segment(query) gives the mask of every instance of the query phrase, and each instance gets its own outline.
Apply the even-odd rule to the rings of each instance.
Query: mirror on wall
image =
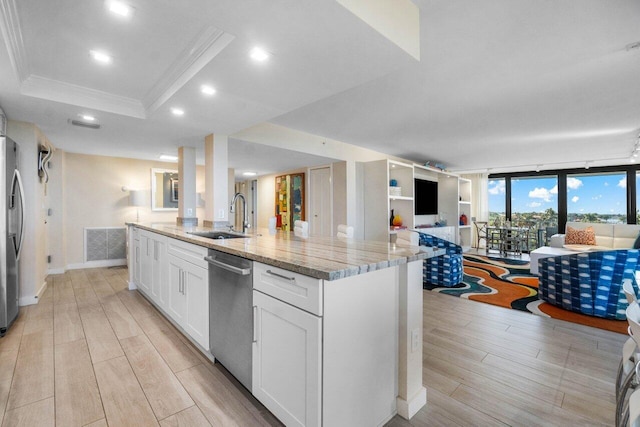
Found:
[[[177,211],[178,207],[178,171],[174,170],[153,168],[151,171],[151,207],[152,211]]]

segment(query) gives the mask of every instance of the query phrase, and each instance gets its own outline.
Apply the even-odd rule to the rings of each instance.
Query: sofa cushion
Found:
[[[571,227],[575,229],[582,230],[588,227],[592,227],[595,233],[596,245],[601,246],[612,248],[614,247],[614,225],[606,223],[591,223],[571,222],[567,222],[566,226]]]
[[[628,249],[634,247],[634,244],[640,232],[640,225],[622,224],[614,224],[614,240],[613,249]]]
[[[587,227],[581,230],[575,229],[573,227],[567,226],[566,228],[565,241],[565,245],[596,245],[596,240],[595,233],[593,227]]]

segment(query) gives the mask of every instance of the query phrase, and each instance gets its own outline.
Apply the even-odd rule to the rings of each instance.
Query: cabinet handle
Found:
[[[158,258],[158,251],[157,246],[158,242],[156,241],[154,241],[154,258],[157,262]]]
[[[181,268],[179,271],[179,293],[183,294],[182,293],[183,283],[183,276]]]
[[[253,308],[253,320],[253,343],[257,343],[257,331],[258,307],[254,305]]]
[[[187,272],[183,270],[182,275],[183,273],[183,295],[186,296],[186,292],[187,276]]]
[[[274,272],[270,270],[266,270],[266,273],[279,278],[290,281],[295,281],[295,277],[288,277]]]

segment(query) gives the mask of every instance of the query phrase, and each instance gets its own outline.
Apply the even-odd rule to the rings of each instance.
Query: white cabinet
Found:
[[[287,426],[321,426],[321,347],[322,327],[321,318],[255,290],[253,294],[254,314],[254,332],[252,382],[252,393]]]
[[[167,238],[161,235],[142,230],[140,232],[140,271],[138,287],[161,308],[165,308],[166,304],[166,254]]]
[[[201,247],[173,239],[169,239],[167,260],[168,270],[168,290],[166,311],[179,326],[192,338],[205,349],[209,351],[209,288],[208,271],[204,257],[207,252],[206,248]]]
[[[128,227],[129,239],[128,256],[130,281],[133,286],[138,287],[140,283],[141,261],[140,238],[139,229],[131,226]]]
[[[150,293],[153,271],[154,250],[155,246],[151,233],[140,232],[140,250],[141,254],[140,259],[140,279],[138,285],[139,289],[143,291],[146,295],[150,297]]]
[[[184,266],[186,262],[169,253],[167,261],[169,271],[168,278],[168,298],[166,310],[176,323],[183,324],[186,316],[186,299],[183,294],[184,276]]]
[[[384,269],[332,281],[319,280],[293,272],[254,262],[254,287],[253,296],[254,322],[252,356],[252,393],[287,426],[361,426],[382,425],[393,416],[398,394],[398,305],[393,303],[397,297],[397,271],[392,268]]]
[[[186,319],[183,327],[190,336],[206,349],[209,349],[209,295],[208,270],[191,264],[187,266],[184,271],[184,279],[183,292],[186,299]]]
[[[167,294],[166,275],[166,260],[167,252],[166,243],[167,239],[163,236],[158,236],[158,238],[154,239],[154,254],[152,275],[151,288],[151,297],[160,307],[165,308],[166,306]]]
[[[252,393],[287,426],[319,426],[321,422],[321,413],[322,377],[321,360],[322,347],[323,281],[254,261],[253,287],[254,325],[252,357]]]
[[[145,230],[134,229],[139,233],[138,247],[136,259],[136,240],[133,238],[134,255],[131,263],[134,269],[133,278],[139,277],[136,285],[147,297],[189,335],[192,339],[205,349],[209,351],[209,292],[208,265],[204,259],[207,254],[207,248],[171,238]]]

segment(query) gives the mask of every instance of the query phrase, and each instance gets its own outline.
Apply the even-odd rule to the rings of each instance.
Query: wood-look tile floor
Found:
[[[127,290],[127,268],[105,269],[77,270],[49,277],[47,290],[37,305],[22,308],[18,320],[0,341],[0,421],[3,426],[134,426],[281,425],[278,421],[218,364],[211,364],[137,292]],[[625,336],[600,330],[425,291],[424,298],[424,365],[423,382],[428,387],[428,404],[409,421],[396,417],[387,426],[614,425],[614,377]]]
[[[408,422],[396,416],[388,425],[395,427],[411,425],[416,426],[573,426],[614,425],[615,411],[615,377],[623,344],[628,336],[589,327],[428,291],[424,291],[424,337],[423,382],[427,388],[427,405]]]
[[[0,425],[5,426],[207,426],[211,425],[264,426],[282,424],[218,364],[213,364],[199,353],[184,336],[162,317],[150,303],[136,291],[127,290],[128,271],[125,267],[84,270],[73,270],[61,275],[49,276],[47,289],[37,305],[22,307],[18,318],[5,337],[0,338]]]

